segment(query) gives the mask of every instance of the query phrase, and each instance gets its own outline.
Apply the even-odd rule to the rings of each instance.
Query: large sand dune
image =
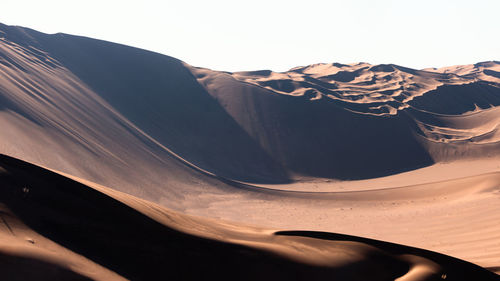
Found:
[[[432,260],[437,268],[448,268],[439,255],[397,245],[397,250],[417,257],[408,259],[388,250],[388,244],[349,236],[304,232],[280,232],[233,225],[216,219],[263,226],[269,229],[294,229],[332,232],[365,237],[423,248],[454,256],[498,272],[500,267],[500,159],[497,152],[500,147],[500,63],[495,61],[436,69],[415,70],[396,65],[344,64],[319,64],[294,68],[286,72],[258,71],[229,73],[194,67],[167,56],[109,42],[64,34],[47,35],[30,29],[0,25],[0,153],[47,168],[92,186],[128,205],[120,207],[128,219],[138,212],[153,218],[157,223],[148,232],[176,231],[185,247],[191,247],[193,237],[204,237],[208,249],[221,248],[221,260],[237,254],[242,244],[248,252],[244,258],[256,268],[266,265],[252,257],[261,256],[289,269],[294,261],[302,274],[343,274],[358,268],[328,264],[326,271],[311,269],[321,260],[331,262],[340,253],[333,251],[316,252],[319,247],[342,248],[346,251],[375,251],[375,256],[390,256],[391,262],[407,264],[398,269],[376,271],[381,280],[391,280],[404,275],[405,280],[420,280],[429,266],[408,267],[426,259]],[[12,201],[4,207],[27,233],[48,239],[44,252],[33,251],[16,242],[24,254],[5,248],[3,261],[29,265],[42,271],[55,269],[64,278],[116,278],[143,279],[157,274],[162,260],[151,244],[129,248],[129,257],[143,250],[153,259],[152,265],[132,271],[124,259],[97,247],[109,239],[93,233],[86,242],[97,252],[83,253],[64,244],[75,233],[59,233],[51,223],[33,222],[20,202]],[[50,253],[51,246],[72,256],[71,265]],[[313,258],[291,251],[290,244],[303,243]],[[69,221],[55,208],[47,217],[65,225]],[[117,223],[117,229],[107,233],[113,236],[134,230]],[[131,233],[133,240],[119,240],[119,245],[128,245],[146,234]],[[91,225],[91,220],[75,213],[71,220]],[[173,222],[166,222],[155,212],[178,218]],[[356,241],[357,245],[324,241],[331,239]],[[361,263],[374,264],[371,254],[366,254]],[[210,219],[185,218],[182,213],[206,217]],[[36,174],[25,171],[29,178],[46,173],[38,169]],[[353,264],[339,256],[338,263]],[[79,202],[74,195],[64,200]],[[164,243],[158,236],[151,241]],[[171,247],[163,243],[160,249]]]
[[[0,247],[2,277],[11,280],[35,279],[40,280],[121,280],[125,278],[135,280],[236,280],[371,280],[498,280],[497,275],[470,263],[432,252],[379,241],[331,233],[307,231],[280,231],[264,229],[193,217],[174,212],[152,203],[100,186],[89,187],[51,172],[9,157],[0,156],[1,209],[2,225]]]

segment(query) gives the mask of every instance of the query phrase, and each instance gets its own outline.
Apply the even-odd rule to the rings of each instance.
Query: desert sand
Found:
[[[282,231],[245,226],[218,220],[195,217],[172,211],[151,202],[95,184],[85,185],[49,171],[9,157],[0,156],[2,189],[1,214],[4,229],[0,245],[2,277],[11,280],[62,280],[157,280],[197,280],[202,279],[237,280],[324,280],[328,279],[351,280],[452,280],[476,279],[481,280],[498,280],[497,275],[471,263],[433,252],[375,240],[325,232],[303,231]]]
[[[172,57],[118,44],[66,34],[45,34],[27,28],[0,25],[0,127],[1,181],[0,266],[12,280],[26,280],[43,273],[48,279],[107,280],[197,279],[211,275],[221,279],[360,280],[499,280],[500,267],[500,135],[500,62],[493,61],[461,66],[417,70],[390,64],[385,65],[329,63],[298,67],[279,73],[267,70],[229,73],[191,66]]]

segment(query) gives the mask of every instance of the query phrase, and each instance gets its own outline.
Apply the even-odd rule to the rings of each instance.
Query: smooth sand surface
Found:
[[[148,231],[163,233],[164,227],[197,237],[251,247],[257,256],[273,253],[281,256],[277,263],[289,269],[292,262],[317,266],[326,261],[329,274],[358,271],[344,265],[357,263],[332,249],[339,247],[356,255],[368,244],[384,256],[389,250],[372,241],[350,236],[364,237],[421,248],[450,255],[498,272],[500,267],[500,178],[499,174],[500,63],[495,61],[437,69],[415,70],[396,65],[346,64],[321,64],[299,67],[280,73],[265,70],[233,73],[215,71],[191,66],[171,57],[109,42],[64,34],[48,35],[25,28],[0,25],[0,153],[31,163],[70,177],[122,201],[127,220],[136,211],[159,222]],[[131,245],[144,238],[123,223],[114,231],[97,228],[105,234],[85,234],[90,240],[69,245],[65,240],[75,236],[75,232],[58,232],[69,223],[58,208],[46,216],[59,222],[45,222],[29,215],[29,209],[17,200],[1,206],[7,222],[0,226],[4,240],[1,260],[6,265],[12,261],[56,273],[64,279],[147,279],[160,273],[151,269],[164,262],[151,244]],[[441,260],[429,267],[427,255],[404,250],[411,258],[395,257],[394,263],[407,265],[376,271],[381,280],[418,280],[436,268],[444,268]],[[312,233],[306,231],[340,232],[343,240],[355,240],[363,245],[341,245],[322,242],[333,235]],[[125,257],[131,258],[144,250],[142,257],[150,257],[154,264],[133,270]],[[99,250],[103,242],[119,235],[118,230],[132,235],[107,250]],[[75,212],[74,223],[89,226],[98,215],[86,219]],[[36,239],[43,249],[34,251],[21,239]],[[168,213],[180,220],[165,223],[155,212]],[[113,251],[122,246],[131,246],[128,256],[120,257]],[[9,236],[12,224],[18,224],[23,238]],[[310,250],[292,251],[290,244],[297,243]],[[378,261],[368,254],[359,258],[370,264]],[[62,200],[48,200],[44,206],[49,209]],[[220,259],[236,255],[232,246]],[[62,259],[53,253],[65,252],[72,258]],[[273,232],[287,229],[307,232],[285,232],[277,235]],[[122,211],[111,211],[108,223]],[[213,232],[214,225],[224,226],[220,233]],[[255,267],[265,266],[247,256]],[[332,266],[335,254],[342,265]],[[196,264],[182,260],[181,267]],[[299,266],[303,272],[320,272]],[[64,200],[81,202],[74,196]],[[232,234],[228,229],[245,229]],[[189,237],[180,249],[189,245]],[[26,172],[27,179],[36,176]],[[82,251],[91,244],[90,252]],[[359,277],[345,273],[354,280]]]
[[[36,276],[37,280],[121,280],[125,278],[133,280],[197,280],[201,279],[220,280],[323,280],[327,279],[360,280],[460,280],[468,279],[497,280],[498,276],[476,265],[436,253],[395,244],[351,236],[324,232],[263,229],[181,214],[144,200],[99,185],[87,186],[46,170],[9,157],[1,156],[1,215],[4,229],[1,230],[0,254],[6,262],[1,263],[2,277],[11,280],[23,280]]]

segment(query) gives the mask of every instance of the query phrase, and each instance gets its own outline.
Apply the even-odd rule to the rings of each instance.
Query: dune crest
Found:
[[[238,123],[251,136],[275,159],[285,167],[293,179],[302,178],[360,179],[383,176],[415,169],[441,162],[493,156],[500,145],[498,110],[500,103],[500,79],[493,74],[500,68],[499,62],[485,62],[473,65],[440,69],[417,70],[395,65],[371,65],[367,63],[347,64],[318,64],[296,68],[280,73],[265,70],[229,73],[188,66],[198,80]],[[405,157],[401,157],[399,151],[405,151]],[[363,160],[357,157],[363,154]]]

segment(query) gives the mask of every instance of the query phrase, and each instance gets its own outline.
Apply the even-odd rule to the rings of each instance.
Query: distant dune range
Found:
[[[194,67],[168,56],[109,42],[64,34],[44,34],[30,29],[0,25],[0,153],[49,169],[83,183],[78,184],[48,171],[2,156],[2,214],[16,221],[23,230],[46,239],[40,250],[12,231],[9,223],[0,224],[0,235],[19,243],[21,253],[0,243],[0,264],[11,262],[14,256],[33,268],[66,274],[64,278],[119,279],[145,280],[157,274],[152,268],[165,265],[160,257],[171,246],[158,234],[150,241],[140,242],[138,248],[129,248],[128,256],[117,257],[114,246],[99,252],[97,245],[122,231],[133,231],[130,237],[116,240],[119,245],[134,244],[148,237],[117,221],[117,230],[102,230],[119,213],[139,224],[148,224],[152,232],[175,236],[185,250],[200,244],[200,252],[182,258],[202,260],[214,248],[220,249],[220,261],[229,262],[231,255],[248,260],[249,270],[277,274],[264,260],[295,273],[275,278],[310,280],[303,276],[352,276],[350,280],[366,280],[358,275],[350,275],[365,264],[376,271],[374,280],[439,280],[445,273],[450,281],[477,274],[497,279],[479,267],[435,253],[346,235],[285,230],[325,231],[366,237],[442,252],[496,271],[500,271],[500,131],[500,62],[492,61],[463,66],[418,70],[395,65],[345,64],[316,64],[278,73],[267,70],[229,73]],[[110,215],[94,226],[104,235],[86,233],[88,239],[63,228],[68,223],[91,224],[91,220],[82,218],[87,211],[76,209],[66,217],[60,213],[64,201],[74,201],[85,209],[96,203]],[[8,195],[26,183],[47,191],[42,211],[23,205],[22,194]],[[150,255],[152,264],[132,270],[120,258],[139,258]],[[63,251],[76,262],[70,265],[47,252],[53,247]],[[63,183],[76,194],[91,192],[91,201],[80,202],[77,195],[61,194]],[[29,212],[47,211],[47,226]],[[278,232],[239,225],[243,223],[284,230]],[[360,260],[349,260],[343,250],[359,254]],[[309,250],[292,250],[296,242]],[[60,182],[57,188],[48,183],[53,180]],[[249,274],[248,279],[263,277]],[[337,257],[340,264],[330,264]]]

